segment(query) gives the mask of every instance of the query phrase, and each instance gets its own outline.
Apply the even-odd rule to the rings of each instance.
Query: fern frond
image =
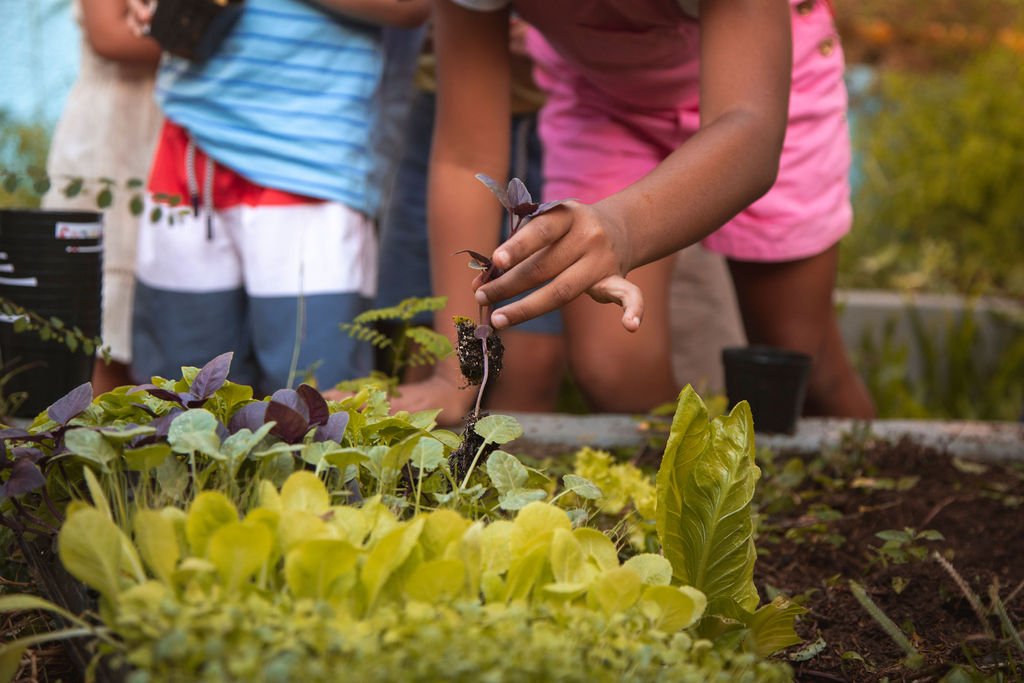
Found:
[[[417,344],[417,349],[411,356],[425,359],[422,364],[430,364],[449,356],[454,350],[448,337],[429,328],[421,326],[414,326],[405,330],[405,337]],[[411,357],[410,363],[414,362]]]
[[[342,323],[339,327],[351,337],[360,341],[368,342],[376,348],[381,349],[390,347],[394,341],[387,335],[372,327],[355,322],[351,323]]]
[[[353,319],[353,324],[364,324],[381,321],[393,321],[408,322],[421,313],[432,312],[442,309],[446,303],[446,297],[410,297],[393,306],[369,310],[362,313]]]

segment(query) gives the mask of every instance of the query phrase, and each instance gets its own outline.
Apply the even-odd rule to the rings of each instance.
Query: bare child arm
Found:
[[[623,325],[631,331],[639,326],[643,306],[641,293],[624,278],[629,271],[699,241],[767,191],[774,181],[786,125],[791,66],[790,18],[787,0],[701,0],[701,129],[648,175],[622,191],[592,205],[571,202],[532,221],[493,253],[494,264],[510,271],[476,291],[478,302],[499,301],[551,280],[531,295],[496,310],[491,323],[499,329],[556,309],[585,292],[600,302],[616,301],[624,306]]]
[[[428,215],[432,285],[434,293],[448,297],[447,307],[435,315],[435,328],[454,338],[452,315],[477,316],[478,308],[472,293],[473,271],[466,267],[468,257],[454,253],[466,249],[488,253],[498,245],[501,207],[474,175],[481,172],[500,179],[505,177],[508,169],[510,104],[509,27],[508,11],[476,12],[461,7],[448,0],[441,0],[434,5],[433,25],[438,72],[438,107],[432,145],[428,186]],[[473,399],[472,392],[458,390],[464,383],[454,356],[437,364],[430,379],[416,384],[403,385],[391,405],[394,410],[444,409],[440,421],[455,425],[467,411]]]
[[[374,24],[395,26],[411,28],[420,25],[426,21],[430,11],[430,0],[312,0],[317,4],[342,13],[348,16]]]
[[[114,61],[156,64],[160,57],[161,52],[157,43],[150,38],[137,35],[129,25],[128,16],[129,7],[126,0],[82,0],[82,23],[84,36],[92,50],[101,56]]]

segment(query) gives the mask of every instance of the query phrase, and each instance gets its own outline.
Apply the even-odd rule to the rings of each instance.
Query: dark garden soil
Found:
[[[779,592],[799,600],[810,611],[798,621],[798,631],[806,643],[789,651],[795,669],[799,681],[938,681],[957,664],[973,664],[980,672],[1015,681],[1024,680],[1024,651],[1005,633],[991,609],[990,587],[996,586],[1010,621],[1020,630],[1024,622],[1024,465],[963,462],[906,441],[897,444],[863,443],[830,456],[801,459],[785,467],[788,458],[776,457],[765,469],[760,496],[763,503],[756,579],[764,598]],[[924,661],[917,669],[907,668],[905,652],[857,600],[849,587],[851,578],[863,586],[872,600],[907,636]],[[939,531],[942,540],[920,539],[901,548],[905,553],[879,553],[884,541],[875,533],[906,529]],[[980,617],[951,574],[932,555],[936,552],[948,560],[980,604]]]

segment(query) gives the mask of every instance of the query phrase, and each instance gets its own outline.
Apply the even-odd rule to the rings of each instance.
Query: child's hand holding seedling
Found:
[[[599,204],[590,205],[572,201],[562,203],[560,210],[548,212],[514,235],[494,251],[492,262],[502,275],[497,280],[480,277],[475,281],[477,301],[482,304],[502,301],[535,287],[539,288],[522,299],[501,307],[492,313],[491,323],[497,330],[560,308],[585,292],[600,303],[617,303],[623,307],[622,325],[630,332],[637,331],[642,320],[644,303],[641,291],[624,277],[629,268],[629,238],[624,226],[604,215]]]

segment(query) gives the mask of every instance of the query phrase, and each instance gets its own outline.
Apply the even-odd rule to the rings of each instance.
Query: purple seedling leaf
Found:
[[[278,389],[271,397],[271,401],[285,405],[302,416],[307,425],[309,424],[309,412],[307,403],[300,396],[296,390],[288,389]]]
[[[6,428],[1,430],[0,431],[0,442],[11,439],[24,439],[30,437],[30,434],[26,430],[18,428]]]
[[[39,488],[45,484],[45,477],[37,465],[28,458],[16,460],[11,471],[11,475],[3,486],[3,493],[12,498],[19,496]]]
[[[228,428],[231,433],[235,433],[244,428],[254,432],[258,430],[266,422],[267,402],[254,402],[244,406],[234,413],[229,422]]]
[[[234,352],[226,352],[209,361],[198,373],[192,383],[190,390],[193,395],[201,399],[206,399],[222,387],[228,376]]]
[[[485,324],[481,324],[476,327],[474,331],[474,337],[477,339],[484,340],[490,337],[493,332],[493,328],[490,326]]]
[[[497,198],[506,209],[511,210],[512,206],[510,203],[507,191],[496,181],[487,175],[482,173],[477,173],[474,177],[485,185]]]
[[[536,210],[539,205],[534,202],[530,193],[523,182],[518,178],[513,178],[510,182],[508,188],[509,210],[515,215],[519,217],[528,216]]]
[[[86,410],[92,401],[93,397],[93,391],[91,383],[87,382],[75,388],[47,408],[47,414],[50,419],[61,425],[67,425],[69,421]]]
[[[190,391],[182,392],[178,395],[181,402],[186,408],[200,408],[209,400],[205,397],[199,397],[195,395]]]
[[[308,419],[292,408],[275,400],[271,400],[267,405],[266,412],[266,421],[272,421],[276,423],[270,433],[289,443],[295,443],[302,439],[309,427]]]
[[[326,401],[319,391],[306,384],[300,384],[296,391],[305,403],[308,410],[309,420],[309,425],[322,425],[326,424],[330,416],[329,408]]]
[[[455,255],[466,253],[470,255],[473,260],[469,264],[470,267],[477,270],[488,270],[493,266],[492,261],[487,257],[477,252],[466,249],[455,252]]]
[[[340,444],[344,437],[345,430],[349,421],[349,414],[343,410],[330,415],[326,423],[317,429],[315,436],[317,441],[333,441]]]
[[[547,212],[569,201],[575,201],[571,199],[560,199],[562,200],[551,201],[539,204],[529,216],[532,218]]]
[[[176,403],[184,408],[184,402],[178,393],[161,388],[153,384],[142,384],[134,387],[127,392],[129,394],[145,391],[156,398],[167,401]]]
[[[19,461],[25,459],[31,462],[36,463],[40,462],[47,455],[38,448],[23,446],[21,447],[17,447],[11,450],[11,456],[15,461]]]

